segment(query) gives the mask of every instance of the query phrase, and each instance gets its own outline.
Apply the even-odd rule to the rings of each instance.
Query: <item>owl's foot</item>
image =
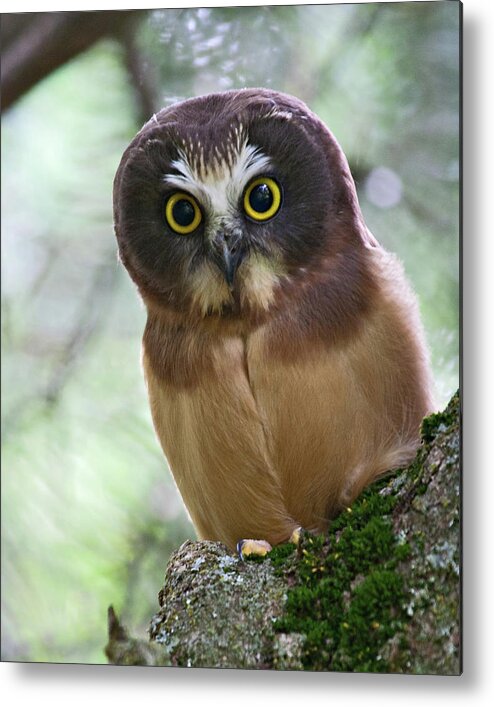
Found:
[[[272,547],[270,543],[264,540],[244,539],[237,542],[237,551],[240,559],[253,555],[262,557],[272,550]],[[293,530],[287,542],[292,543],[298,546],[303,529],[300,525]]]
[[[293,530],[288,541],[290,543],[292,543],[298,546],[300,541],[301,534],[303,529],[301,525]]]
[[[265,540],[243,539],[237,543],[237,551],[239,556],[242,560],[249,556],[265,556],[273,547]]]

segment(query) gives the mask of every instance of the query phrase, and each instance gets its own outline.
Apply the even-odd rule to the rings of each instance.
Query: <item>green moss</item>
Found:
[[[405,597],[402,577],[393,570],[379,568],[370,572],[356,589],[345,617],[344,628],[341,632],[339,644],[332,661],[332,670],[368,672],[387,672],[389,667],[380,654],[380,648],[399,631],[405,619],[403,605]]]
[[[275,546],[269,554],[270,559],[275,568],[285,568],[286,560],[292,556],[295,549],[296,545],[292,543],[286,543],[282,545]]]
[[[457,391],[444,411],[430,415],[423,420],[421,427],[421,435],[424,442],[429,443],[434,439],[438,432],[447,431],[452,425],[456,425],[458,420],[460,404],[459,391]]]
[[[395,497],[390,491],[396,478],[396,474],[373,485],[349,508],[331,523],[327,536],[312,536],[305,533],[295,554],[292,546],[276,547],[269,556],[278,568],[283,567],[285,572],[293,575],[294,585],[288,591],[284,616],[275,623],[277,632],[305,634],[302,660],[305,670],[342,670],[383,672],[389,668],[388,663],[380,656],[380,649],[397,631],[406,618],[406,600],[402,579],[396,570],[397,564],[408,556],[409,547],[394,535],[391,514],[395,504]]]

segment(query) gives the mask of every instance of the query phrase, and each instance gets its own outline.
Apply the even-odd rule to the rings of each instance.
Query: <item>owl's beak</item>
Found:
[[[213,243],[213,259],[223,274],[230,290],[232,290],[234,285],[235,277],[238,268],[244,257],[244,250],[241,246],[239,239],[234,239],[230,240],[222,236],[215,239]]]

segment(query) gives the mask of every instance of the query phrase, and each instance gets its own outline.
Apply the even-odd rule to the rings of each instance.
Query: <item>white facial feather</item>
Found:
[[[218,150],[209,164],[205,164],[203,146],[198,142],[194,147],[188,145],[190,152],[181,151],[179,159],[172,162],[172,167],[177,170],[179,174],[167,174],[163,177],[166,184],[184,190],[193,195],[206,210],[211,220],[215,221],[219,218],[227,218],[232,216],[237,207],[238,201],[246,186],[253,178],[270,169],[271,165],[270,159],[257,147],[249,144],[244,140],[241,144],[233,142],[232,146],[228,151],[228,161]]]

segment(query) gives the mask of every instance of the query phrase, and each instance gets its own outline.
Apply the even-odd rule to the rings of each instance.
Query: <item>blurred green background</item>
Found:
[[[193,533],[153,432],[140,366],[140,342],[146,313],[124,269],[118,264],[112,226],[112,180],[122,152],[147,115],[150,102],[157,108],[185,97],[242,86],[266,86],[298,95],[327,122],[346,153],[356,180],[364,216],[379,241],[400,256],[418,294],[431,351],[439,404],[444,405],[458,385],[459,213],[459,4],[453,2],[162,10],[147,12],[124,37],[103,39],[41,81],[2,115],[2,660],[105,663],[106,611],[110,603],[132,631],[143,635],[157,599],[169,553]]]

